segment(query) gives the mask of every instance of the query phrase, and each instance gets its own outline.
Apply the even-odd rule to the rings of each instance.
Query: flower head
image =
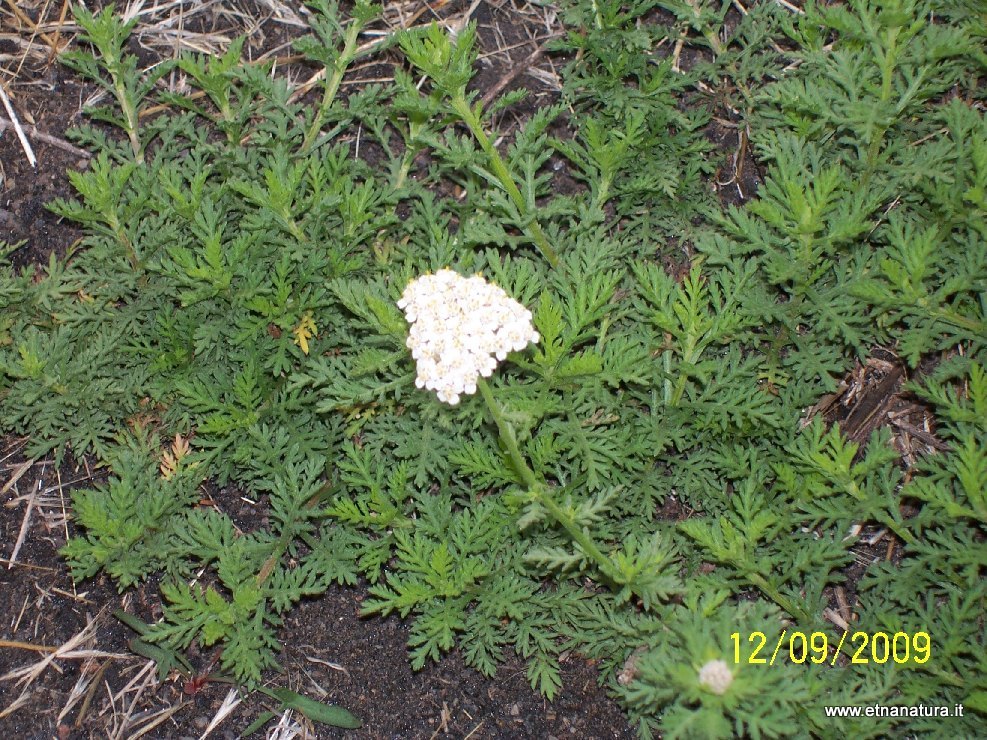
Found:
[[[406,344],[417,364],[416,387],[436,391],[439,399],[451,405],[458,404],[461,394],[475,394],[477,378],[490,376],[498,363],[512,351],[518,351],[540,339],[533,327],[531,313],[499,287],[488,282],[478,274],[466,279],[448,268],[417,278],[409,283],[397,304],[411,325]]]
[[[729,666],[724,660],[711,660],[704,664],[699,671],[699,684],[712,693],[718,695],[722,695],[727,691],[733,680],[733,674]]]

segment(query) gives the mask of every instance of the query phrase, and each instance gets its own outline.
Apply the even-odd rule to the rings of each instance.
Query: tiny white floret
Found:
[[[512,299],[502,288],[487,282],[479,273],[466,279],[448,268],[433,274],[427,274],[410,281],[397,304],[411,326],[406,344],[417,364],[416,387],[436,391],[440,400],[451,405],[458,404],[461,395],[475,394],[477,377],[489,377],[498,364],[512,351],[520,351],[530,343],[538,343],[540,336],[533,328],[531,311]]]
[[[733,680],[733,675],[728,664],[724,660],[711,660],[704,664],[699,671],[699,684],[716,695],[722,695],[727,691]]]

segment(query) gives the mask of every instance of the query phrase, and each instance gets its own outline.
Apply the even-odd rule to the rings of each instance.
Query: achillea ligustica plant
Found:
[[[239,42],[223,56],[179,59],[194,92],[166,96],[124,51],[127,27],[108,11],[76,16],[95,49],[69,58],[77,70],[115,91],[118,110],[93,111],[121,135],[83,126],[72,138],[101,154],[71,179],[80,199],[51,207],[87,228],[76,252],[26,273],[0,272],[0,430],[31,436],[28,454],[87,453],[112,470],[105,483],[72,495],[78,533],[63,551],[76,578],[107,572],[122,590],[160,573],[164,616],[142,635],[166,670],[190,644],[222,647],[220,668],[252,687],[277,667],[282,619],[300,599],[321,597],[332,584],[370,583],[363,613],[408,617],[410,661],[416,669],[454,649],[487,677],[512,653],[524,662],[531,685],[551,699],[561,686],[560,655],[589,655],[643,737],[981,735],[987,706],[987,288],[987,123],[984,118],[983,16],[968,2],[913,0],[753,4],[733,22],[729,2],[661,0],[677,23],[663,26],[652,1],[570,0],[559,4],[568,32],[553,43],[569,53],[559,105],[538,105],[518,129],[502,114],[523,92],[482,105],[473,86],[475,26],[452,38],[438,28],[401,34],[393,84],[342,88],[351,62],[376,49],[359,41],[380,10],[358,0],[347,19],[333,3],[316,0],[300,55],[324,68],[322,102],[305,106],[272,66],[241,61]],[[893,416],[865,442],[803,414],[879,345],[897,349],[922,418]],[[963,717],[829,718],[824,705],[966,705]],[[922,657],[837,654],[836,610],[854,631],[924,648]],[[247,495],[268,524],[243,532],[225,510],[197,506],[206,480]],[[751,653],[787,632],[830,640],[812,660],[779,647],[773,666]],[[713,117],[739,139],[736,152],[713,152],[705,130]],[[747,205],[726,208],[713,196],[716,187],[759,186]],[[912,440],[906,473],[891,427]],[[159,96],[172,108],[158,118],[131,115],[157,106]]]

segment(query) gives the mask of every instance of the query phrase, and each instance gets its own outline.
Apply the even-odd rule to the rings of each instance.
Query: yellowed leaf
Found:
[[[311,312],[306,312],[300,320],[297,326],[292,329],[294,337],[294,341],[301,349],[304,354],[309,354],[309,340],[314,337],[318,337],[318,328],[313,319]]]
[[[170,480],[177,473],[179,465],[183,458],[189,454],[191,450],[188,440],[177,433],[171,444],[171,449],[163,452],[160,467],[161,476],[166,480]]]

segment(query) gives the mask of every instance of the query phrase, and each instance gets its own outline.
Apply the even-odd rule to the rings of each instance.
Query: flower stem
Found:
[[[510,423],[505,417],[490,388],[483,378],[478,378],[477,385],[498,429],[502,443],[506,449],[516,471],[531,494],[566,531],[574,542],[578,545],[584,555],[596,564],[608,585],[617,587],[622,582],[611,560],[601,551],[587,531],[579,526],[574,517],[554,500],[544,483],[540,481],[527,463],[519,448],[514,430]]]
[[[452,96],[450,103],[452,108],[470,130],[487,156],[491,168],[520,214],[528,219],[527,229],[536,246],[552,267],[557,268],[559,264],[559,258],[537,220],[530,210],[521,192],[510,173],[505,162],[484,130],[479,116],[467,101],[464,88]]]
[[[788,598],[775,588],[762,576],[755,572],[749,572],[746,574],[750,583],[771,599],[783,609],[798,620],[800,624],[808,625],[814,622],[813,616],[793,600]]]
[[[331,73],[325,87],[322,101],[305,135],[301,148],[301,154],[308,154],[316,143],[327,113],[335,101],[339,88],[347,69],[357,56],[357,45],[360,33],[365,24],[355,18],[347,28],[344,38],[343,48],[332,67],[327,73]]]

